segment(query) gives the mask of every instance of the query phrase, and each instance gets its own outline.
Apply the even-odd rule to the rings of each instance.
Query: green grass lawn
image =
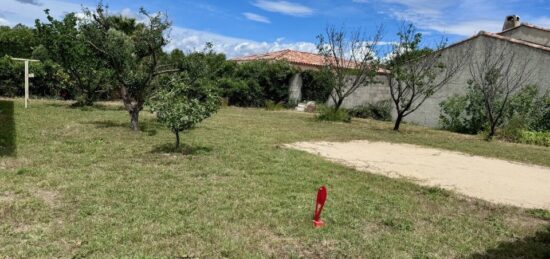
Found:
[[[170,151],[175,138],[170,131],[157,124],[149,113],[143,112],[141,118],[143,132],[130,132],[128,114],[118,106],[100,106],[85,109],[73,108],[67,102],[33,101],[26,111],[21,100],[2,99],[0,103],[1,142],[11,145],[0,153],[0,257],[105,257],[109,255],[126,256],[265,257],[448,257],[518,256],[526,253],[533,257],[550,256],[550,212],[492,205],[482,201],[467,198],[436,188],[421,187],[407,182],[357,171],[304,152],[281,148],[282,144],[310,140],[337,140],[365,139],[411,143],[536,164],[550,166],[550,148],[497,142],[487,142],[478,137],[455,134],[405,124],[401,133],[392,132],[390,123],[356,119],[350,124],[316,122],[311,115],[285,111],[272,112],[258,109],[225,108],[195,129],[183,135],[184,149],[178,153]],[[313,229],[311,221],[316,190],[322,185],[328,186],[328,198],[323,217],[327,225],[322,229]]]

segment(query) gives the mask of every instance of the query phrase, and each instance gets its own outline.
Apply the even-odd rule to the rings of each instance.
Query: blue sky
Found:
[[[171,40],[166,49],[178,48],[188,51],[202,48],[207,41],[212,42],[216,50],[232,57],[290,48],[305,51],[315,51],[316,36],[329,24],[340,25],[344,24],[351,28],[360,28],[371,33],[379,24],[383,24],[385,29],[384,42],[391,42],[395,40],[396,27],[405,21],[414,23],[425,36],[426,40],[434,42],[444,36],[452,42],[471,36],[481,30],[496,32],[500,31],[505,15],[518,14],[522,21],[545,27],[550,27],[550,0],[389,0],[289,0],[285,1],[271,0],[139,0],[124,0],[114,1],[104,0],[110,7],[111,11],[135,17],[139,8],[143,7],[152,12],[160,11],[166,12],[173,25],[170,35]],[[51,9],[54,15],[59,17],[68,12],[79,12],[82,6],[93,7],[98,1],[78,0],[0,0],[0,25],[14,25],[18,23],[32,25],[36,18],[44,19],[43,10],[47,8]]]

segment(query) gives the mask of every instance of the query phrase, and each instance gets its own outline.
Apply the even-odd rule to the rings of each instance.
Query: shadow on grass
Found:
[[[180,144],[180,147],[176,149],[174,143],[166,143],[168,144],[159,145],[154,147],[151,151],[151,153],[169,153],[187,155],[197,155],[206,154],[212,151],[212,148],[203,146],[195,146],[189,145],[184,143]]]
[[[550,225],[545,230],[537,232],[534,236],[527,237],[522,239],[510,242],[502,242],[497,247],[489,249],[482,253],[477,253],[470,256],[470,258],[550,258]]]
[[[16,156],[16,134],[14,112],[14,102],[6,100],[0,100],[0,157],[7,156]]]
[[[116,128],[116,127],[125,129],[130,130],[130,122],[121,122],[110,120],[95,120],[97,121],[93,121],[83,122],[83,124],[88,124],[95,125],[97,129],[98,128]],[[145,133],[149,136],[153,136],[157,134],[156,124],[155,126],[154,123],[144,122],[140,122],[140,128],[141,132]]]
[[[114,105],[94,104],[90,106],[91,105],[83,105],[77,102],[69,102],[65,103],[48,103],[44,105],[58,108],[77,109],[83,111],[122,111],[126,109],[122,106]]]

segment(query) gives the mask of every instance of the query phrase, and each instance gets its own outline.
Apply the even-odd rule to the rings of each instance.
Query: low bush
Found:
[[[225,79],[219,81],[218,84],[222,92],[222,96],[228,98],[230,105],[250,107],[261,107],[265,105],[267,100],[271,100],[276,103],[284,103],[288,102],[289,87],[288,84],[291,78],[298,70],[287,62],[283,61],[268,62],[264,61],[252,61],[236,65],[233,71],[229,72],[225,75]]]
[[[349,111],[349,114],[353,117],[362,118],[366,118],[385,121],[391,121],[392,117],[391,116],[391,101],[386,100],[384,101],[380,101],[373,104],[368,103],[354,108]]]
[[[526,129],[526,119],[523,117],[518,116],[514,116],[503,128],[499,133],[498,131],[498,137],[507,141],[515,142],[519,142],[521,139],[523,135],[523,133]]]
[[[317,120],[324,121],[333,121],[344,122],[348,123],[351,122],[351,117],[349,113],[346,109],[342,109],[335,110],[334,108],[323,105],[321,105],[317,107],[316,112],[316,116]]]
[[[314,101],[317,103],[325,103],[328,99],[332,90],[334,83],[334,77],[333,73],[326,69],[322,69],[318,71],[314,71],[310,70],[302,72],[301,76],[303,81],[302,90],[302,100]]]
[[[519,138],[519,142],[527,144],[531,144],[545,146],[549,147],[550,145],[550,132],[544,132],[526,131],[522,131]]]
[[[532,112],[532,116],[533,118],[529,125],[529,129],[536,131],[550,131],[550,92],[548,92],[536,101],[534,105],[534,109]]]
[[[286,108],[284,104],[282,103],[275,103],[274,101],[270,100],[269,100],[265,102],[265,109],[268,110],[273,111],[280,110],[284,110]]]
[[[468,93],[464,96],[455,95],[440,103],[441,111],[439,118],[440,125],[443,129],[459,133],[476,134],[482,131],[486,128],[486,120],[484,111],[482,95],[470,84],[468,87]]]

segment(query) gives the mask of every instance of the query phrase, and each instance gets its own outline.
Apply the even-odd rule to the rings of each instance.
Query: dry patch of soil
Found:
[[[407,178],[419,184],[429,186],[435,186],[455,191],[468,196],[483,199],[491,202],[529,208],[537,208],[550,209],[550,168],[478,156],[473,156],[457,152],[421,147],[415,145],[365,141],[361,140],[348,142],[302,142],[286,145],[288,147],[319,155],[330,160],[348,165],[360,170],[395,178]]]

